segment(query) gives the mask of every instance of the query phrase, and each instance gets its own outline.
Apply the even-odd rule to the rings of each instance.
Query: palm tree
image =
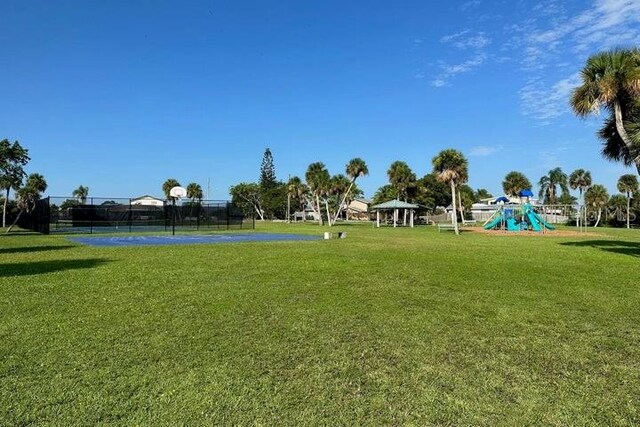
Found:
[[[335,202],[340,203],[345,199],[340,197],[347,193],[347,189],[351,187],[351,180],[342,174],[338,174],[330,178],[328,189],[325,200],[325,205],[327,209],[327,214],[329,215],[329,197],[335,197]],[[335,225],[337,218],[337,212],[340,210],[339,205],[336,209],[336,214],[334,215],[328,216],[330,225]]]
[[[416,184],[416,176],[407,163],[400,161],[395,161],[390,166],[387,172],[390,184],[395,188],[399,199],[401,199],[406,202],[408,201],[408,189]],[[407,217],[407,210],[403,209],[404,215],[403,223],[406,225]]]
[[[198,183],[192,182],[187,185],[186,190],[186,195],[190,200],[190,217],[193,217],[193,211],[195,206],[197,209],[196,217],[197,219],[197,224],[199,227],[200,213],[200,209],[202,200],[204,195],[202,188]]]
[[[640,95],[640,50],[636,49],[629,50],[619,49],[598,53],[588,58],[585,66],[581,72],[582,85],[573,90],[571,101],[571,105],[576,115],[583,118],[591,114],[598,113],[602,107],[611,114],[609,123],[614,124],[615,130],[622,144],[613,145],[605,148],[613,148],[618,150],[614,157],[629,157],[629,153],[636,153],[637,144],[628,133],[624,123],[629,119],[633,101]],[[632,154],[631,160],[636,166],[640,174],[640,156]]]
[[[16,191],[21,187],[24,178],[26,174],[21,165],[8,165],[4,174],[0,178],[0,187],[6,191],[3,203],[3,211],[2,226],[6,228],[6,215],[10,193],[10,189]]]
[[[390,184],[396,189],[399,199],[406,201],[408,197],[407,190],[416,180],[416,176],[406,162],[400,161],[394,161],[390,166],[387,172],[387,174]]]
[[[326,193],[330,179],[330,176],[323,162],[315,162],[309,165],[305,174],[305,178],[315,200],[315,205],[314,210],[318,216],[319,225],[323,225],[322,215],[320,205],[320,197]]]
[[[348,199],[352,189],[355,183],[357,178],[368,175],[369,171],[367,166],[364,160],[360,158],[352,158],[347,164],[345,168],[346,175],[350,178],[350,183],[348,188],[344,194],[342,199],[339,204],[336,214],[334,218],[334,224],[337,219],[345,205],[346,200]]]
[[[582,195],[585,190],[591,186],[592,180],[590,172],[586,170],[582,169],[575,169],[570,175],[568,181],[570,188],[574,190],[579,190],[580,198],[582,200]]]
[[[20,211],[11,225],[5,233],[9,233],[18,221],[23,212],[30,212],[35,207],[35,203],[40,199],[42,193],[46,190],[48,186],[46,181],[42,175],[37,173],[33,173],[28,176],[25,185],[18,190],[17,191],[17,200]]]
[[[609,199],[609,195],[605,187],[601,185],[597,184],[590,187],[585,193],[584,197],[586,205],[595,209],[597,209],[598,213],[596,222],[593,227],[597,227],[599,223],[601,218],[602,210],[606,205]]]
[[[81,204],[85,204],[89,193],[89,188],[84,186],[80,185],[77,189],[73,190],[72,195],[74,197],[78,199],[78,200]]]
[[[200,202],[203,198],[203,192],[202,187],[198,184],[193,182],[188,184],[186,188],[186,192],[187,198],[189,198],[190,199],[192,203]]]
[[[466,179],[457,186],[458,205],[460,214],[462,219],[465,219],[464,215],[467,208],[471,206],[475,201],[475,193],[473,189],[467,184],[467,179]]]
[[[464,220],[464,214],[462,198],[461,193],[461,187],[468,182],[468,172],[469,171],[465,170],[463,175],[461,175],[457,183],[458,184],[457,188],[458,194],[458,206],[460,215],[463,220]]]
[[[2,226],[6,228],[6,214],[11,188],[15,191],[19,189],[26,174],[23,168],[29,161],[28,150],[22,147],[18,141],[10,143],[8,139],[3,139],[0,143],[0,188],[4,189],[6,193],[3,205],[3,215]]]
[[[347,195],[346,200],[345,198],[344,206],[346,206],[345,212],[346,216],[346,220],[349,220],[349,211],[348,207],[351,205],[352,201],[363,196],[363,191],[359,188],[357,184],[354,183]]]
[[[617,188],[621,193],[625,193],[627,199],[626,216],[626,221],[627,229],[631,228],[630,227],[630,201],[631,197],[637,193],[639,186],[638,181],[635,175],[629,174],[625,174],[620,177],[617,183]]]
[[[307,221],[306,220],[306,210],[308,203],[308,198],[310,195],[310,190],[309,186],[305,183],[301,182],[299,186],[296,188],[296,192],[295,197],[298,201],[299,205],[299,208],[303,215],[303,222]]]
[[[538,185],[540,186],[539,197],[544,199],[544,204],[553,204],[557,203],[557,190],[558,186],[563,192],[568,192],[567,179],[567,175],[562,171],[560,167],[556,167],[548,172],[548,174],[540,178]]]
[[[460,179],[465,179],[468,175],[468,162],[462,153],[453,149],[448,149],[442,151],[432,159],[433,170],[439,181],[450,184],[452,200],[452,220],[456,235],[459,234],[456,211],[456,186]]]
[[[576,169],[570,174],[568,182],[571,189],[575,190],[579,190],[579,203],[583,203],[582,197],[584,191],[590,187],[592,183],[591,175],[589,171],[582,169]],[[580,225],[580,217],[581,207],[577,210],[579,211],[576,217],[576,226],[579,227]]]
[[[617,132],[616,127],[615,116],[606,117],[603,127],[597,133],[598,137],[603,141],[601,152],[602,156],[611,161],[621,162],[626,166],[631,166],[636,164],[636,160],[640,152],[640,103],[636,103],[636,105],[629,108],[628,119],[624,125],[626,131],[634,145],[627,146]]]
[[[287,195],[289,200],[292,199],[296,200],[298,203],[298,207],[303,215],[303,222],[307,221],[306,220],[306,215],[307,197],[309,194],[309,188],[298,176],[294,176],[289,179],[287,186]],[[288,213],[290,210],[288,207]]]
[[[287,190],[287,222],[290,222],[291,212],[290,206],[291,204],[291,198],[296,199],[298,195],[300,186],[303,184],[300,178],[295,175],[288,180],[286,188]]]
[[[170,191],[173,187],[180,186],[180,184],[176,179],[170,178],[165,181],[162,186],[162,190],[165,196],[166,201],[171,199]]]
[[[610,198],[607,204],[607,208],[616,213],[616,218],[619,218],[621,216],[617,213],[625,211],[627,204],[627,197],[622,194],[613,194]]]
[[[502,183],[503,190],[506,195],[512,197],[518,197],[521,191],[532,187],[530,182],[526,176],[520,172],[516,171],[510,171],[505,177]]]
[[[47,190],[48,185],[45,179],[41,174],[37,173],[33,173],[28,176],[24,187],[33,190],[39,197],[41,192],[42,193]]]

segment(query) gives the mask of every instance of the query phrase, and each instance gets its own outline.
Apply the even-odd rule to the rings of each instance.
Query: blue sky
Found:
[[[431,158],[441,149],[453,147],[467,154],[470,164],[470,185],[499,193],[505,173],[518,169],[534,181],[556,165],[568,173],[577,168],[591,169],[594,181],[605,184],[613,193],[618,176],[634,171],[601,159],[595,133],[602,119],[579,120],[569,110],[567,100],[585,58],[600,49],[640,44],[640,0],[544,1],[499,1],[477,0],[454,2],[399,1],[174,1],[40,1],[4,0],[0,5],[0,138],[17,139],[30,150],[29,172],[41,172],[49,182],[49,195],[67,195],[80,184],[89,186],[91,196],[123,197],[161,193],[161,182],[170,177],[211,187],[210,198],[227,199],[229,186],[240,181],[257,181],[264,148],[272,148],[278,177],[303,176],[308,163],[322,160],[332,173],[343,172],[346,161],[361,156],[369,165],[370,175],[359,182],[368,197],[387,181],[386,170],[394,160],[405,160],[420,177],[431,170]]]

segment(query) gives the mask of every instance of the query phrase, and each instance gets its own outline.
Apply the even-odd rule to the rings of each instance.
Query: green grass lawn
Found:
[[[53,425],[356,425],[639,425],[640,417],[640,230],[602,230],[575,237],[534,237],[466,232],[459,236],[425,227],[413,229],[374,229],[369,226],[344,225],[334,229],[348,232],[346,240],[113,248],[86,247],[72,243],[63,236],[14,235],[0,237],[0,425],[48,424]],[[310,224],[258,224],[256,230],[321,234],[325,230]]]

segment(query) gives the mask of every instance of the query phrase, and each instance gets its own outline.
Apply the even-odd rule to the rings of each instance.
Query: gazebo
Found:
[[[372,206],[371,209],[376,211],[376,227],[380,227],[380,211],[393,211],[393,227],[396,227],[398,223],[399,211],[402,210],[406,211],[409,210],[409,226],[414,228],[414,220],[415,210],[419,208],[420,206],[416,204],[412,204],[395,199],[395,200],[388,201],[377,205]]]

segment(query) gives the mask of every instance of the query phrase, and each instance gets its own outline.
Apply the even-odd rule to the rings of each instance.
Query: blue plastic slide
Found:
[[[513,217],[509,217],[506,222],[508,231],[520,231],[520,229],[517,224],[514,218]]]
[[[537,219],[537,221],[549,230],[555,230],[555,227],[545,221],[541,216],[536,213],[532,211],[533,216]]]
[[[536,215],[532,210],[528,210],[526,215],[530,223],[531,227],[534,231],[541,231],[541,230],[538,219],[537,220]]]
[[[485,225],[484,228],[485,230],[489,230],[494,228],[501,223],[502,219],[503,219],[502,215],[498,215],[495,219]]]

